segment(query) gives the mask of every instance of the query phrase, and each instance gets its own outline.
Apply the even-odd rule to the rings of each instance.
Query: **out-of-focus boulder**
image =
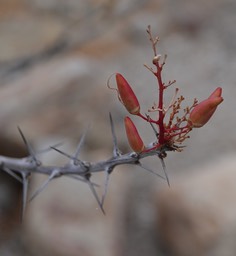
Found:
[[[235,239],[236,229],[236,160],[234,155],[227,157],[221,157],[211,164],[197,168],[174,182],[170,188],[165,187],[157,191],[157,228],[159,241],[163,249],[169,253],[168,255],[182,256],[193,255],[203,256],[208,255],[220,256],[221,255],[235,255],[236,251]]]

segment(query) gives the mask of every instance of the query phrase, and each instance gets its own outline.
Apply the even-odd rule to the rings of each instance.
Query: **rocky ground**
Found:
[[[209,124],[202,128],[193,131],[183,152],[169,154],[166,163],[171,183],[170,189],[161,181],[139,169],[124,167],[117,169],[111,178],[106,206],[106,216],[102,215],[87,187],[72,180],[62,179],[53,181],[47,189],[28,206],[23,228],[17,229],[17,216],[10,206],[11,215],[1,215],[3,224],[12,219],[14,224],[4,225],[1,255],[61,255],[102,256],[177,255],[201,255],[206,256],[235,255],[236,250],[234,240],[236,230],[235,199],[236,162],[235,158],[236,140],[235,131],[236,121],[234,112],[236,91],[235,75],[236,65],[236,2],[232,0],[186,1],[123,0],[119,1],[99,0],[80,1],[76,0],[0,0],[0,126],[3,154],[14,155],[25,154],[17,129],[19,125],[36,148],[43,148],[58,142],[64,142],[62,149],[72,153],[82,133],[90,126],[83,154],[84,160],[97,161],[110,157],[112,148],[108,112],[113,114],[120,146],[124,152],[129,150],[124,134],[123,117],[127,114],[113,92],[107,89],[107,79],[114,72],[121,72],[133,86],[144,109],[149,108],[155,100],[156,86],[151,73],[143,67],[143,63],[152,64],[152,51],[145,31],[149,23],[161,39],[159,46],[160,53],[168,55],[164,76],[167,81],[175,79],[188,104],[193,98],[204,99],[219,85],[223,88],[224,101]],[[43,162],[50,164],[64,164],[66,159],[53,152],[43,156]],[[153,138],[151,128],[137,119],[134,119],[146,142]],[[146,160],[145,164],[161,173],[161,165],[157,158]],[[37,176],[32,179],[32,191],[46,178]],[[10,144],[19,149],[19,153],[4,150]],[[3,181],[0,189],[12,200]],[[174,90],[170,87],[166,100],[171,100]],[[98,174],[97,181],[101,184],[105,177]]]

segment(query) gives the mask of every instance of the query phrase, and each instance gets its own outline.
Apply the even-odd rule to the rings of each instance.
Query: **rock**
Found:
[[[157,219],[157,230],[162,248],[169,253],[168,255],[184,256],[191,255],[196,255],[200,256],[211,255],[217,256],[224,255],[233,255],[236,249],[234,239],[236,231],[236,188],[235,184],[236,176],[236,164],[235,155],[229,156],[221,157],[213,163],[209,165],[199,167],[187,174],[178,181],[175,181],[170,188],[165,188],[158,190],[157,195],[156,213]]]
[[[0,22],[0,31],[2,38],[0,45],[0,63],[2,64],[22,58],[31,56],[44,50],[52,44],[57,38],[63,27],[61,23],[49,17],[33,17],[30,15],[26,16],[17,16],[13,18],[4,20],[4,22]]]
[[[26,129],[26,133],[30,137],[37,139],[38,135],[42,135],[46,136],[50,134],[55,135],[55,133],[69,136],[69,134],[78,138],[90,122],[89,120],[95,121],[100,120],[96,123],[96,127],[105,125],[100,116],[98,117],[94,109],[98,110],[105,107],[101,102],[105,102],[109,91],[104,83],[98,78],[90,76],[90,70],[93,69],[93,73],[99,73],[99,69],[96,66],[95,62],[79,58],[69,57],[64,59],[51,61],[46,64],[37,66],[25,76],[18,79],[4,87],[0,88],[1,111],[0,111],[1,129],[7,131],[8,133],[15,134],[17,124]],[[109,130],[108,109],[106,113],[107,121],[107,126]]]

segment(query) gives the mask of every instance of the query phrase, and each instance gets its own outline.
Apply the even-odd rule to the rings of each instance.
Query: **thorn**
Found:
[[[87,184],[88,184],[90,189],[98,204],[103,214],[105,215],[105,212],[103,206],[100,201],[96,191],[89,178],[90,177],[85,177],[87,180]]]
[[[6,167],[4,167],[1,169],[11,176],[21,183],[23,183],[23,179],[20,178],[15,172],[10,169]]]
[[[154,123],[149,122],[149,123],[151,126],[154,132],[157,139],[158,139],[159,134],[155,128],[153,124]],[[147,114],[145,114],[147,118],[149,118],[151,117]]]
[[[27,140],[19,126],[17,127],[20,134],[22,138],[24,143],[25,143],[26,146],[30,155],[38,167],[39,166],[41,165],[41,163],[36,157],[36,155],[32,147],[28,141]]]
[[[75,157],[68,154],[56,148],[52,147],[51,148],[63,155],[72,160],[73,160],[73,164],[76,165],[80,165],[80,166],[85,172],[87,169],[87,168],[85,164],[83,162],[77,158],[75,158]]]
[[[158,156],[161,161],[161,162],[164,172],[168,186],[170,187],[170,184],[166,169],[166,166],[162,156],[160,156],[160,153]]]
[[[111,113],[109,113],[109,117],[111,128],[112,135],[113,147],[113,156],[116,157],[120,155],[120,152],[118,147],[117,138],[115,132],[114,124],[113,121]]]
[[[81,164],[83,163],[78,159],[73,156],[66,153],[52,146],[51,147],[52,149],[63,155],[72,160],[79,162]]]
[[[79,181],[87,183],[87,180],[82,178],[77,175],[64,175],[64,177],[67,177],[72,179],[79,180]],[[96,183],[92,182],[90,183],[95,187],[100,187],[100,185]]]
[[[84,143],[85,138],[90,127],[90,126],[89,124],[87,128],[81,137],[77,148],[75,153],[74,158],[77,160],[79,156],[80,152],[81,149]]]
[[[65,156],[70,159],[74,159],[72,158],[74,157],[60,150],[53,146],[50,147],[50,148]]]
[[[102,197],[101,204],[103,207],[105,199],[105,198],[107,194],[108,189],[109,179],[111,173],[113,169],[114,168],[110,169],[112,168],[107,168],[105,171],[106,175],[105,176],[104,191]]]
[[[59,176],[59,172],[58,170],[54,170],[51,174],[46,181],[44,181],[42,185],[35,191],[29,200],[29,202],[30,202],[44,190],[51,180],[55,178],[58,174]]]
[[[29,173],[21,172],[23,183],[22,201],[22,221],[23,221],[26,208],[27,200],[28,189],[29,179],[30,176]]]
[[[145,166],[139,162],[138,165],[139,166],[145,170],[159,177],[160,178],[164,179],[165,180],[167,179],[154,171]]]
[[[41,154],[46,153],[53,149],[54,148],[64,145],[63,144],[61,141],[60,143],[58,143],[45,149],[39,151],[35,154]]]

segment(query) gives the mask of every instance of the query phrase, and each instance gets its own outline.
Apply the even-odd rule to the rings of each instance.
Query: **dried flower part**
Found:
[[[136,96],[128,82],[126,80],[121,74],[117,73],[116,76],[116,80],[120,98],[125,107],[130,114],[136,115],[140,113],[140,105],[138,100]]]
[[[196,106],[195,106],[191,112],[189,117],[188,122],[190,126],[195,128],[199,128],[206,124],[214,113],[217,107],[223,100],[222,96],[221,98],[222,90],[219,86],[209,97],[209,98],[201,102]]]
[[[136,127],[132,121],[129,117],[125,117],[124,121],[125,125],[126,132],[129,143],[131,148],[136,152],[142,152],[145,148],[144,144],[136,128]]]

